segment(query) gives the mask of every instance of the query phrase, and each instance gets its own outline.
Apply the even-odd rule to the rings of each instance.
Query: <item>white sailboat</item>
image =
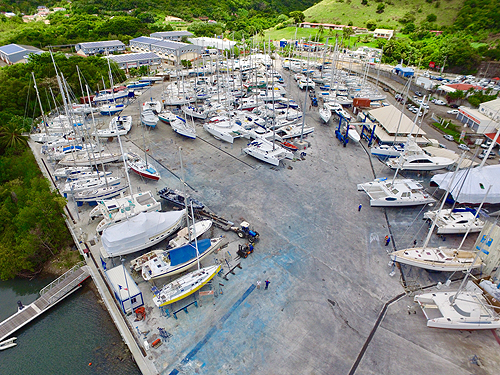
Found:
[[[141,112],[141,121],[143,125],[153,128],[155,128],[159,120],[158,115],[155,114],[153,110],[149,109],[147,109]]]
[[[243,149],[245,153],[260,160],[273,165],[278,166],[281,160],[286,159],[284,158],[293,159],[293,153],[290,151],[264,138],[259,137],[247,145],[247,147]]]
[[[203,260],[214,251],[220,247],[222,238],[207,239],[199,240],[195,243],[194,241],[179,247],[165,251],[155,257],[153,257],[143,265],[141,274],[145,281],[155,280],[184,272]]]
[[[175,119],[170,121],[169,123],[173,130],[175,132],[178,134],[191,139],[196,139],[196,129],[194,123],[194,121],[191,127],[186,120],[178,116],[177,115]]]
[[[80,202],[95,202],[100,200],[107,199],[114,197],[120,194],[125,191],[129,186],[120,184],[119,185],[105,186],[93,189],[86,190],[78,192],[73,195],[75,201]]]
[[[214,265],[200,269],[187,274],[166,285],[158,291],[155,287],[153,290],[154,295],[153,302],[159,307],[168,305],[183,299],[196,292],[208,283],[221,269],[221,265]]]
[[[427,211],[424,215],[424,219],[432,220],[436,219],[437,234],[457,234],[469,232],[480,232],[483,228],[486,222],[475,214],[477,214],[476,210],[465,208],[457,208],[455,209],[444,209],[440,212],[436,211]]]
[[[324,105],[323,107],[319,109],[319,113],[320,117],[326,125],[330,120],[332,115],[331,110]]]

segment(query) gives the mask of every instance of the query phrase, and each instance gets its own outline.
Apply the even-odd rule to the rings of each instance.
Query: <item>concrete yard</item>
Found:
[[[421,219],[424,210],[420,207],[400,209],[370,208],[367,194],[356,191],[356,184],[394,173],[368,154],[365,141],[361,145],[350,142],[345,149],[335,137],[333,119],[329,126],[321,124],[316,107],[307,114],[306,123],[316,131],[305,139],[310,143],[304,158],[286,160],[278,167],[271,167],[243,153],[247,140],[239,139],[232,145],[217,140],[203,130],[201,121],[197,123],[198,140],[189,140],[175,134],[169,125],[159,122],[155,129],[143,131],[139,125],[138,106],[135,102],[121,114],[135,116],[132,131],[122,139],[124,150],[148,149],[149,160],[160,170],[162,179],[158,182],[141,180],[137,175],[130,175],[134,191],[157,191],[166,186],[180,189],[180,146],[188,192],[215,213],[238,224],[244,219],[261,234],[255,250],[227,280],[216,277],[212,283],[218,296],[198,296],[199,304],[177,314],[178,319],[164,316],[152,303],[151,285],[137,275],[133,275],[145,297],[147,317],[145,322],[134,322],[134,316],[127,317],[134,333],[150,331],[148,338],[158,333],[157,327],[163,327],[173,336],[157,349],[148,349],[147,356],[161,374],[434,374],[493,374],[498,372],[500,348],[491,331],[477,332],[452,331],[429,329],[420,308],[414,308],[411,296],[403,296],[391,304],[369,343],[364,347],[386,302],[404,293],[399,270],[389,266],[388,251],[411,246],[414,238],[421,242],[429,230]],[[233,266],[238,245],[243,243],[236,234],[214,228],[210,236],[224,236],[228,246],[204,262],[204,267],[219,259],[227,273],[226,252],[231,252]],[[427,286],[446,279],[446,275],[402,267],[405,279],[413,285]],[[89,205],[78,208],[79,226],[93,239],[97,222],[88,220]],[[285,73],[289,93],[296,101],[303,102],[304,92],[299,92],[294,81]],[[137,100],[161,99],[162,84],[157,84]],[[459,244],[461,236],[447,236],[446,245]],[[482,366],[472,365],[469,360],[474,354],[480,358]],[[99,240],[90,250],[98,260],[100,244]],[[385,247],[384,238],[388,233],[392,238],[391,246]],[[191,297],[173,306],[179,308],[192,301]],[[470,247],[477,236],[471,234],[466,242]],[[442,240],[434,235],[430,243],[439,245]],[[118,150],[116,139],[106,146]],[[76,215],[76,207],[70,200],[68,206]],[[113,175],[123,173],[123,168],[118,166]],[[270,281],[269,290],[264,289],[265,279]],[[428,183],[430,174],[419,177]],[[140,254],[126,256],[127,262]],[[145,338],[142,334],[138,341],[141,346]],[[258,280],[262,282],[260,289],[255,288]],[[164,211],[170,207],[162,201]]]

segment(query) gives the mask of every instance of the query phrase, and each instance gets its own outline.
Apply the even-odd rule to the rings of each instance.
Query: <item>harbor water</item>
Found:
[[[86,281],[84,286],[29,324],[13,334],[17,339],[17,346],[0,352],[0,375],[32,374],[113,374],[136,375],[140,373],[120,335],[97,295],[90,287],[92,281]],[[21,279],[0,282],[0,322],[17,312],[17,300],[26,305],[38,299],[38,291],[50,283],[51,279],[38,279],[32,281]]]

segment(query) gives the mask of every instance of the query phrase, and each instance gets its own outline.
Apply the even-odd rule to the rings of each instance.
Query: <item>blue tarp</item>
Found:
[[[174,266],[185,263],[195,258],[196,258],[196,249],[195,244],[196,243],[192,242],[188,244],[178,248],[174,249],[169,252],[170,258],[171,266]],[[198,248],[198,252],[200,256],[211,247],[211,239],[203,239],[198,241],[197,240]]]

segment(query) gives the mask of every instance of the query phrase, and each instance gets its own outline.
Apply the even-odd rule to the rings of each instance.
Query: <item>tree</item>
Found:
[[[432,23],[430,22],[435,22],[437,20],[437,16],[436,15],[431,13],[432,14],[428,14],[426,18],[427,22]]]
[[[299,11],[292,11],[294,12],[290,12],[289,15],[291,17],[294,19],[295,24],[299,24],[305,21],[305,16],[303,12]]]
[[[371,19],[367,21],[366,26],[370,31],[374,31],[376,29],[377,23],[375,20]]]
[[[12,149],[17,150],[25,148],[27,145],[28,137],[23,135],[24,130],[23,127],[23,119],[18,116],[13,116],[9,122],[1,126],[0,127],[0,153],[4,153],[6,149]]]
[[[385,4],[381,3],[379,4],[378,4],[377,8],[376,13],[380,13],[379,14],[384,12],[385,8]]]

